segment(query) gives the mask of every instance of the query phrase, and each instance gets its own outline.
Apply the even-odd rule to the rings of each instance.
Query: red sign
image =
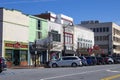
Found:
[[[93,48],[95,50],[99,50],[101,48],[97,45],[94,45]]]
[[[12,43],[5,43],[5,47],[18,48],[28,48],[28,45],[21,44],[18,42],[14,44]]]
[[[93,49],[92,48],[89,48],[86,50],[90,53],[88,54],[92,54]]]

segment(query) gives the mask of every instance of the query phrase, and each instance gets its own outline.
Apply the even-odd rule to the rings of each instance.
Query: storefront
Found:
[[[28,58],[28,43],[19,42],[5,41],[4,44],[5,47],[4,48],[5,52],[4,50],[5,54],[5,59],[6,57],[8,67],[15,66],[27,66],[28,62],[27,64]]]

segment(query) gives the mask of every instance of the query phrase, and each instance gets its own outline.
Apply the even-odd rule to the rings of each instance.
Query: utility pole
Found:
[[[35,41],[35,68],[36,66],[36,60],[37,50],[36,39]]]
[[[65,43],[65,27],[63,25],[63,39],[64,37],[63,43],[64,47],[63,45],[63,56],[65,56],[65,52],[66,48]]]

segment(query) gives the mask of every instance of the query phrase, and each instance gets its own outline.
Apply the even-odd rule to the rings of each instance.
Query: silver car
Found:
[[[82,66],[82,63],[80,58],[76,56],[65,56],[63,57],[62,57],[56,60],[52,60],[49,62],[49,66],[52,67],[56,67],[69,66],[75,67],[80,66]]]

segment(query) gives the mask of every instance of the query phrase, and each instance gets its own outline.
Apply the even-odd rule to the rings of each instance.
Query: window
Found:
[[[102,28],[100,28],[100,32],[102,32]]]
[[[95,28],[97,29],[97,32],[99,32],[99,28]]]
[[[41,30],[41,21],[39,19],[38,21],[37,25],[38,23],[37,29],[40,30]]]
[[[106,31],[109,32],[109,27],[106,27]]]
[[[12,50],[7,50],[9,49],[5,50],[5,57],[7,61],[12,61]]]
[[[93,32],[95,32],[95,28],[93,28]]]
[[[73,42],[73,35],[68,33],[65,33],[65,44],[72,44]]]
[[[61,40],[61,34],[58,33],[58,31],[52,30],[50,33],[51,37],[52,35],[52,40],[55,41],[60,42]]]
[[[37,39],[40,39],[41,37],[41,32],[38,31],[37,34]]]
[[[21,61],[27,61],[27,51],[21,51]]]
[[[105,32],[105,27],[103,27],[103,32]]]

